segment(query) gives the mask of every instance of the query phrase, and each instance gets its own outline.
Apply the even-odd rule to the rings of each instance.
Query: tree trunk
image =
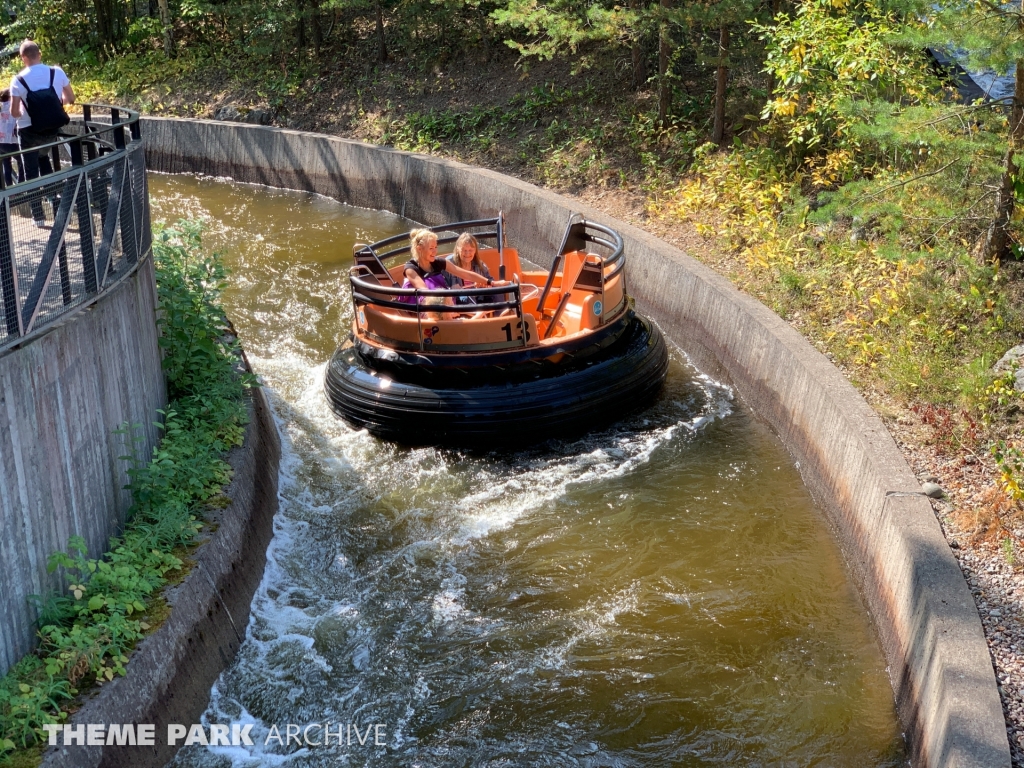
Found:
[[[672,93],[669,72],[671,66],[672,52],[672,43],[667,12],[672,8],[673,0],[660,0],[662,14],[659,37],[659,105],[658,120],[661,127],[666,127],[671,109]]]
[[[168,0],[158,0],[159,16],[161,25],[163,29],[163,39],[165,55],[172,58],[175,54],[175,49],[173,35],[173,29],[170,16]]]
[[[1016,79],[1015,90],[1010,119],[1010,146],[1004,159],[1004,171],[997,193],[994,218],[986,233],[981,253],[984,260],[988,262],[1004,258],[1010,241],[1009,228],[1015,205],[1014,179],[1019,170],[1014,161],[1015,152],[1024,142],[1024,60],[1017,60],[1015,73]]]
[[[376,25],[376,33],[378,45],[378,62],[383,63],[388,60],[388,53],[385,40],[382,6],[380,0],[375,1]]]
[[[1011,140],[1015,147],[1019,149],[1024,139],[1024,59],[1016,61],[1015,76],[1015,90],[1010,120]]]
[[[1004,162],[1004,173],[997,194],[995,216],[986,234],[982,250],[982,256],[987,263],[1000,259],[1005,254],[1009,241],[1008,229],[1014,208],[1014,200],[1013,177],[1017,174],[1018,169],[1014,162],[1015,149],[1011,147],[1006,154]]]
[[[776,86],[775,77],[773,73],[769,73],[767,87],[768,99],[771,100],[773,94]],[[773,24],[781,10],[781,0],[772,0],[771,6],[772,10],[772,18]]]
[[[727,26],[723,25],[720,30],[719,57],[719,63],[717,68],[716,87],[714,101],[714,116],[712,141],[717,144],[721,144],[724,138],[725,124],[726,90],[728,78],[728,71],[729,31]]]
[[[114,43],[114,29],[113,10],[111,0],[96,0],[94,4],[96,16],[97,33],[101,47],[102,55],[105,55],[105,49]]]
[[[312,8],[310,20],[311,24],[312,40],[315,54],[319,56],[323,41],[323,35],[320,10],[320,0],[311,0]]]
[[[298,10],[296,22],[296,44],[301,53],[306,47],[307,42],[305,25],[306,9],[306,5],[305,0],[298,0],[297,6]]]
[[[632,76],[631,87],[634,90],[639,90],[643,88],[646,83],[648,78],[644,53],[643,48],[643,39],[640,34],[636,34],[633,39],[631,49]],[[630,6],[635,10],[639,10],[641,5],[642,0],[631,0]]]

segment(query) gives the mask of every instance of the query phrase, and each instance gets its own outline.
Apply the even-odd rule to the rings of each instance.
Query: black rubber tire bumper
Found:
[[[430,387],[419,383],[404,383],[376,372],[349,343],[335,352],[327,368],[324,387],[332,409],[350,425],[385,439],[404,444],[483,448],[534,444],[552,438],[571,437],[608,424],[650,404],[661,389],[668,369],[668,352],[660,330],[638,316],[613,346],[576,367],[567,364],[565,372],[524,381],[494,383],[492,374],[488,382],[475,387],[470,379],[459,386]]]

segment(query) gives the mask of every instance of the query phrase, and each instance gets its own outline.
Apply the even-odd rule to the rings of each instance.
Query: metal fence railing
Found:
[[[86,104],[53,144],[0,156],[0,351],[87,302],[114,284],[151,251],[151,238],[144,156],[138,114],[122,108]],[[25,179],[25,156],[37,151],[43,176]]]

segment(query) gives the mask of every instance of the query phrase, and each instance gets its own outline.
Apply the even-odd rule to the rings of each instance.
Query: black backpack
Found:
[[[61,98],[53,87],[55,71],[51,66],[49,87],[35,91],[31,90],[22,76],[17,78],[26,91],[24,102],[26,110],[31,120],[31,129],[35,131],[45,131],[56,130],[68,124],[71,120],[65,111]]]

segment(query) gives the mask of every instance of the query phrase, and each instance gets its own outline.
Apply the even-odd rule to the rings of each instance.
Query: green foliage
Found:
[[[230,465],[223,459],[226,451],[241,444],[248,415],[243,390],[256,384],[251,374],[239,372],[240,350],[219,304],[226,274],[220,257],[202,252],[199,224],[180,221],[176,227],[158,230],[153,245],[157,272],[160,339],[171,400],[160,426],[164,435],[146,464],[128,455],[133,503],[123,534],[110,540],[109,552],[97,560],[87,557],[85,540],[72,536],[66,552],[54,552],[47,565],[51,572],[60,570],[70,594],[36,598],[40,610],[40,648],[13,668],[0,684],[0,758],[15,749],[28,747],[44,737],[42,725],[64,721],[68,715],[62,707],[83,685],[100,684],[124,674],[130,651],[150,626],[146,619],[158,590],[185,565],[178,554],[195,540],[202,508],[216,497],[230,478]]]
[[[79,59],[94,50],[95,42],[93,38],[94,18],[84,3],[71,3],[64,0],[24,0],[7,6],[16,12],[16,19],[1,28],[8,41],[19,41],[26,38],[35,40],[59,60],[66,61],[70,55]]]
[[[407,113],[400,119],[389,121],[382,126],[382,142],[410,151],[437,152],[446,144],[465,142],[475,149],[485,150],[517,128],[542,129],[550,136],[559,135],[559,125],[576,117],[598,97],[593,87],[558,89],[552,84],[547,86],[537,86],[524,94],[515,94],[506,105],[476,106],[466,111],[436,110],[425,113]],[[560,124],[558,114],[563,118]]]
[[[1024,29],[1021,25],[1021,12],[1019,6],[976,0],[935,4],[918,1],[917,8],[922,17],[929,17],[929,24],[913,35],[913,42],[919,45],[936,45],[940,47],[956,49],[966,60],[967,66],[975,70],[991,70],[1002,73],[1010,72],[1016,63],[1024,58]]]
[[[927,71],[927,62],[921,51],[908,47],[902,37],[905,26],[901,20],[872,2],[865,2],[854,13],[845,0],[802,0],[793,16],[782,14],[770,25],[753,25],[767,43],[765,69],[774,77],[775,89],[761,116],[770,120],[785,144],[800,160],[812,151],[833,149],[846,150],[851,154],[858,148],[858,137],[852,134],[860,103],[884,100],[890,103],[920,101],[935,89],[936,83]]]
[[[494,151],[514,152],[516,160],[530,168],[539,179],[551,185],[577,188],[586,184],[633,186],[653,190],[688,166],[694,147],[699,143],[698,132],[692,129],[666,130],[657,125],[654,113],[635,112],[629,103],[616,104],[610,115],[606,98],[591,84],[561,89],[551,82],[513,95],[505,104],[473,107],[467,110],[444,109],[401,114],[387,119],[378,118],[372,127],[375,141],[409,151],[453,154],[466,153],[469,160],[492,161]]]
[[[839,205],[810,214],[799,184],[776,153],[765,148],[707,155],[698,151],[697,174],[678,188],[673,208],[677,214],[695,219],[698,228],[738,255],[742,265],[737,280],[784,316],[800,316],[800,328],[857,377],[902,398],[964,408],[981,417],[993,360],[1015,342],[1015,330],[1024,325],[1024,308],[1004,289],[1006,278],[997,264],[978,263],[960,241],[945,234],[925,245],[909,249],[898,227],[881,228],[878,221],[848,219]],[[719,213],[710,226],[700,219],[704,210]],[[941,193],[910,188],[928,198]],[[916,204],[904,203],[906,211],[914,212]],[[898,218],[898,206],[889,215]]]
[[[636,4],[637,8],[626,8],[610,2],[580,2],[572,0],[552,0],[544,4],[534,0],[509,0],[508,4],[493,11],[492,18],[500,24],[514,30],[524,30],[529,36],[528,41],[508,40],[506,44],[526,56],[535,56],[542,59],[550,59],[558,55],[576,55],[583,44],[597,42],[606,42],[616,45],[628,44],[651,26],[657,4]]]
[[[998,482],[1002,490],[1012,499],[1019,502],[1024,500],[1024,444],[1020,441],[1019,432],[1008,439],[1000,440],[991,445],[990,451],[996,462],[998,473]],[[1012,370],[990,383],[983,402],[989,407],[984,416],[988,422],[1011,419],[1024,405],[1024,393],[1015,389],[1016,372]]]
[[[1003,490],[1013,499],[1017,501],[1024,500],[1024,451],[1019,447],[1009,444],[1005,441],[1000,441],[992,446],[991,452],[996,461],[1000,474],[1000,483]]]

